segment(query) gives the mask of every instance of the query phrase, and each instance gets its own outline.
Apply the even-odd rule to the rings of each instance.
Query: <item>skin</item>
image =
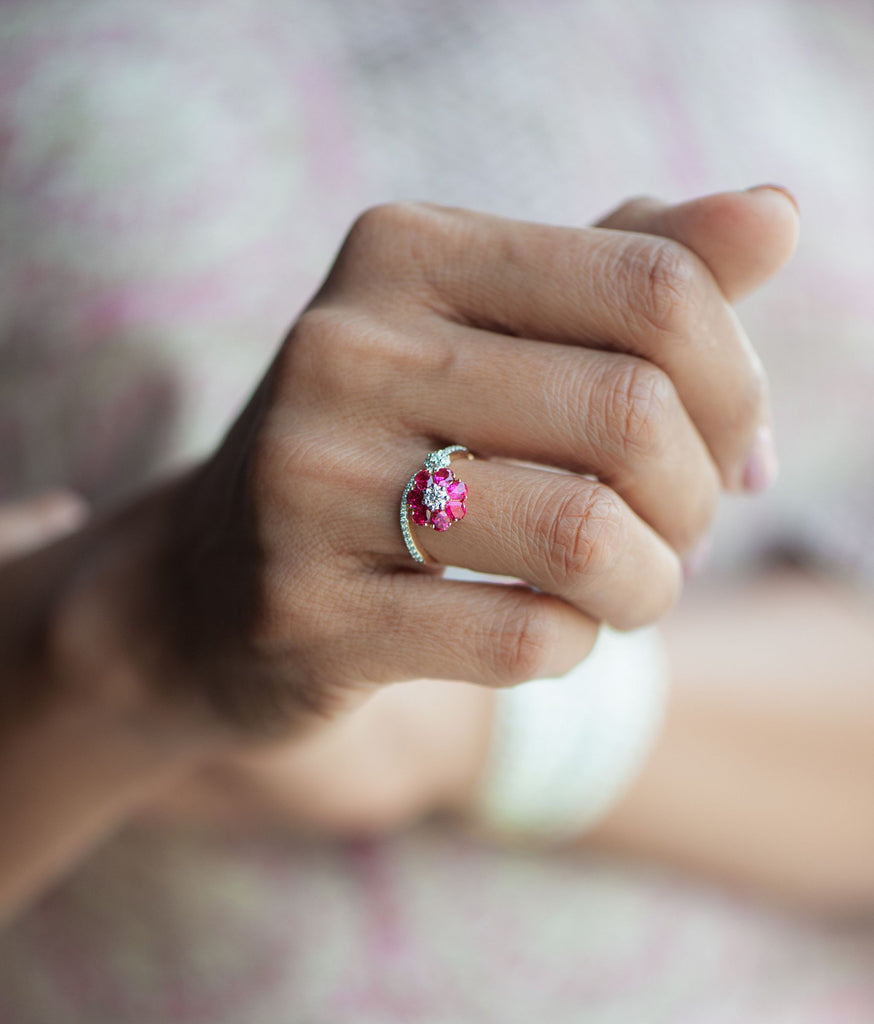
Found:
[[[0,908],[9,916],[119,822],[183,777],[208,792],[238,792],[255,808],[305,776],[326,798],[316,816],[285,802],[304,825],[338,830],[383,827],[437,806],[463,807],[487,744],[491,689],[564,672],[590,651],[600,621],[627,629],[659,619],[680,596],[683,556],[694,550],[708,529],[721,487],[754,490],[766,485],[773,466],[766,382],[729,302],[758,286],[788,259],[797,238],[797,210],[781,191],[765,188],[666,207],[648,200],[626,204],[595,229],[554,228],[421,204],[374,208],[356,221],[320,291],[289,332],[269,372],[214,457],[127,507],[7,563],[0,571],[0,653],[3,684],[0,744],[0,801],[10,838],[0,851]],[[478,457],[463,467],[475,512],[443,535],[417,526],[417,544],[435,562],[517,577],[529,586],[446,581],[437,568],[413,566],[396,521],[399,490],[428,450],[453,441],[465,442]],[[448,737],[438,724],[409,732],[429,693],[454,711],[460,754],[451,770],[432,770]]]
[[[793,569],[780,569],[739,584],[697,588],[694,600],[682,602],[663,624],[672,684],[664,728],[636,782],[604,819],[572,845],[631,859],[653,861],[727,885],[805,913],[828,917],[869,916],[874,908],[874,826],[870,812],[874,764],[874,699],[869,682],[874,649],[871,602],[844,583]],[[152,822],[190,821],[226,828],[282,828],[343,836],[401,828],[435,809],[475,821],[473,806],[488,745],[493,691],[436,680],[419,680],[383,690],[359,711],[305,742],[252,751],[214,762],[150,804],[145,813]]]
[[[874,778],[874,692],[871,687],[871,666],[874,659],[874,609],[869,599],[844,582],[785,567],[733,586],[703,588],[668,617],[663,628],[671,664],[673,688],[664,730],[643,772],[625,798],[582,844],[668,864],[818,915],[870,918],[874,905],[874,822],[870,811]]]

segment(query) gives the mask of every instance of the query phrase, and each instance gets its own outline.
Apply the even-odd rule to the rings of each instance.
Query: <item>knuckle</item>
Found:
[[[453,304],[446,293],[447,279],[456,273],[459,255],[469,248],[476,233],[472,231],[470,215],[461,210],[420,202],[386,204],[374,207],[360,215],[348,235],[331,275],[333,281],[365,294],[370,305],[428,309],[445,316],[451,315]]]
[[[289,334],[281,363],[284,380],[288,386],[310,395],[336,392],[338,385],[342,391],[352,376],[350,372],[351,361],[354,355],[355,332],[350,326],[356,321],[347,312],[328,306],[310,308],[301,315]]]
[[[632,313],[657,333],[681,336],[687,333],[698,305],[698,298],[701,286],[701,265],[694,253],[681,244],[670,239],[648,240],[632,238],[627,244],[622,257],[623,267],[622,274],[628,306]]]
[[[387,238],[399,230],[404,230],[406,223],[406,212],[404,203],[383,203],[367,208],[356,217],[349,231],[344,248],[370,248],[382,246]]]
[[[667,374],[651,363],[641,360],[623,360],[610,368],[611,378],[608,382],[604,395],[605,436],[610,438],[618,456],[623,460],[657,457],[665,447],[667,430],[677,398],[674,386]]]
[[[388,202],[375,205],[363,211],[354,221],[351,231],[352,235],[362,235],[368,239],[381,239],[386,233],[391,234],[416,228],[423,218],[434,209],[416,202]]]
[[[374,206],[361,213],[352,225],[342,249],[347,261],[365,269],[399,265],[400,259],[407,265],[415,265],[424,261],[436,236],[445,230],[445,218],[440,208],[429,204],[410,202],[392,202]]]
[[[636,230],[642,215],[646,213],[655,202],[651,196],[639,195],[628,198],[622,202],[599,221],[597,226],[617,230]]]
[[[552,657],[558,642],[557,628],[553,618],[545,608],[534,605],[521,610],[515,609],[501,621],[495,632],[493,647],[495,651],[495,686],[513,686],[543,674]]]
[[[327,403],[348,409],[356,401],[367,402],[369,408],[375,398],[385,395],[385,386],[418,375],[429,368],[426,364],[436,359],[444,346],[418,344],[406,333],[367,312],[341,308],[318,307],[307,311],[295,327],[290,343],[295,350],[288,362],[287,383],[300,394],[303,401],[314,402],[323,407]]]
[[[543,502],[533,535],[546,543],[546,564],[550,584],[560,591],[565,591],[583,577],[596,577],[608,572],[614,566],[621,541],[622,517],[618,497],[608,488],[600,484],[594,484],[584,490],[575,485],[556,503],[552,501]]]

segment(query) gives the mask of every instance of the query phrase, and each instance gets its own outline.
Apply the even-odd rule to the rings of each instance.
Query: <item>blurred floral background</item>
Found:
[[[243,402],[291,321],[318,285],[352,220],[366,205],[393,199],[422,199],[564,224],[587,224],[629,195],[648,193],[672,200],[775,181],[799,197],[803,226],[800,253],[778,280],[742,307],[742,317],[771,374],[783,475],[777,491],[761,501],[729,501],[717,534],[716,561],[723,572],[743,572],[774,547],[790,547],[868,583],[874,580],[874,250],[874,131],[874,7],[866,0],[628,0],[367,0],[151,0],[5,0],[0,9],[0,500],[57,484],[70,485],[102,505],[212,448]],[[325,1021],[781,1022],[870,1021],[874,1016],[874,933],[839,933],[748,906],[738,896],[635,868],[485,849],[453,834],[426,829],[395,840],[350,846],[217,844],[192,837],[121,835],[0,941],[0,1018],[18,1022]]]

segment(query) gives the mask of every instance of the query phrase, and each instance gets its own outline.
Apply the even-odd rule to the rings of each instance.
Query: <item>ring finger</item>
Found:
[[[614,489],[647,522],[681,554],[695,546],[711,523],[719,492],[719,473],[705,444],[686,411],[668,375],[653,364],[635,356],[496,335],[476,329],[451,326],[442,342],[453,351],[451,372],[442,372],[439,384],[410,391],[405,422],[424,435],[451,410],[453,433],[479,454],[512,458],[594,475]]]
[[[411,526],[418,549],[440,564],[452,564],[485,573],[517,577],[545,592],[561,598],[590,617],[624,630],[654,621],[676,601],[683,576],[676,554],[614,491],[599,482],[568,473],[554,472],[483,459],[452,463],[453,471],[469,486],[468,515],[442,534],[425,526]]]

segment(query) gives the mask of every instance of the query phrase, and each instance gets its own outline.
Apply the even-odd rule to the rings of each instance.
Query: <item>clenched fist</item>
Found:
[[[657,620],[677,599],[682,581],[681,558],[698,544],[712,520],[720,488],[761,490],[774,471],[767,389],[762,369],[730,305],[777,270],[796,244],[796,210],[778,189],[712,195],[674,208],[640,199],[624,205],[594,229],[552,227],[428,205],[388,205],[371,209],[354,224],[322,288],[291,329],[253,399],[214,456],[175,488],[165,514],[151,595],[155,624],[142,658],[164,700],[193,699],[220,726],[247,736],[293,731],[315,716],[332,715],[382,684],[420,677],[463,679],[495,687],[563,672],[588,653],[601,621],[626,630]],[[452,444],[466,445],[477,458],[453,465],[469,489],[466,517],[443,533],[413,524],[414,541],[430,562],[516,578],[529,586],[447,580],[434,565],[417,566],[406,549],[398,521],[400,495],[428,452]]]

